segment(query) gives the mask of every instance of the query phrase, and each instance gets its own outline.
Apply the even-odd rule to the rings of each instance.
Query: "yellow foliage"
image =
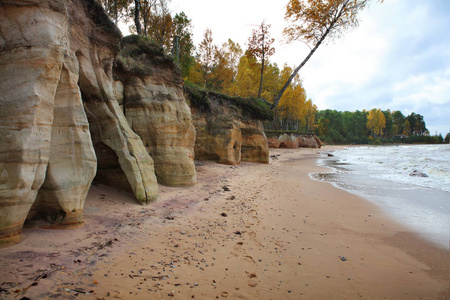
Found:
[[[259,72],[257,68],[251,67],[256,63],[252,63],[248,57],[244,55],[241,58],[239,62],[238,70],[235,82],[230,86],[229,94],[234,96],[249,97],[255,97],[257,96],[259,81]]]
[[[302,40],[308,43],[315,44],[319,42],[324,35],[329,35],[331,39],[339,36],[348,29],[357,27],[359,23],[358,18],[358,13],[366,7],[370,0],[290,0],[286,7],[285,19],[290,24],[284,31],[284,35],[289,41],[298,40]],[[378,0],[378,2],[383,2],[383,0]]]
[[[205,77],[202,68],[200,64],[196,62],[193,66],[190,67],[189,72],[189,73],[186,79],[192,83],[193,83],[199,86],[203,86],[203,85],[205,81]]]
[[[383,130],[386,126],[386,119],[384,113],[380,110],[382,109],[375,109],[375,108],[370,111],[369,112],[367,119],[367,128],[371,130],[377,135],[383,135]]]
[[[299,127],[309,127],[309,129],[313,129],[317,107],[313,105],[311,100],[307,100],[307,95],[305,90],[299,77],[297,76],[292,82],[290,86],[288,87],[280,100],[277,110],[278,115],[283,119],[299,120]],[[293,69],[285,65],[280,76],[280,81],[284,82],[290,75]]]

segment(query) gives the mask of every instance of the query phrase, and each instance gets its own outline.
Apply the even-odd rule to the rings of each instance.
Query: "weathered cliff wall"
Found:
[[[83,207],[85,198],[95,173],[98,158],[97,178],[115,186],[122,185],[134,192],[139,202],[146,203],[155,199],[157,195],[157,186],[153,163],[139,137],[131,130],[113,94],[112,83],[112,66],[114,58],[119,50],[118,45],[121,35],[117,28],[110,22],[97,2],[93,0],[0,0],[0,201],[0,243],[17,242],[20,238],[22,227],[26,218],[43,216],[53,224],[60,226],[72,226],[83,222]]]
[[[190,85],[186,85],[185,93],[191,107],[193,123],[195,127],[197,136],[195,147],[195,158],[199,160],[212,160],[226,164],[238,164],[242,161],[256,162],[265,163],[269,163],[269,150],[268,143],[261,120],[272,118],[272,112],[268,106],[260,100],[256,99],[235,98],[212,92],[207,92]]]
[[[139,136],[134,133],[128,124],[114,96],[112,70],[113,62],[120,49],[121,33],[110,21],[99,5],[93,0],[72,0],[72,5],[68,5],[69,10],[71,35],[70,42],[70,50],[77,55],[80,68],[79,86],[82,93],[86,113],[89,121],[93,144],[98,158],[98,166],[96,180],[112,186],[133,192],[138,202],[145,204],[156,199],[158,191],[154,168],[153,160],[148,154]]]
[[[272,133],[268,133],[269,137],[268,142],[270,148],[287,148],[291,149],[296,148],[321,148],[322,144],[320,140],[317,136],[310,134],[306,134],[284,133],[280,134]]]
[[[154,160],[156,174],[159,182],[165,185],[174,186],[190,186],[195,184],[196,178],[194,158],[195,131],[191,118],[191,113],[184,97],[182,76],[179,70],[175,65],[172,58],[165,56],[162,49],[137,36],[129,36],[122,39],[122,50],[115,63],[114,74],[118,81],[115,86],[116,94],[121,101],[124,113],[130,126],[141,138],[148,152]]]
[[[121,33],[108,18],[96,0],[0,0],[0,244],[19,242],[24,221],[44,218],[51,226],[64,227],[78,226],[83,223],[83,210],[85,199],[93,178],[108,185],[134,193],[138,203],[146,204],[156,199],[158,192],[157,181],[170,186],[189,186],[195,184],[194,147],[198,159],[212,159],[222,163],[235,164],[245,161],[269,163],[268,145],[261,121],[272,116],[269,107],[259,100],[236,98],[201,91],[187,92],[191,107],[186,102],[182,78],[172,61],[155,48],[132,37],[124,40],[119,57]],[[197,140],[194,125],[198,133]]]
[[[74,54],[68,51],[69,35],[67,12],[65,5],[61,3],[30,1],[2,1],[0,13],[0,98],[0,173],[0,242],[19,241],[23,224],[37,196],[41,206],[50,206],[54,212],[68,218],[54,218],[62,224],[82,222],[82,211],[84,199],[95,172],[96,160],[89,133],[87,120],[82,105],[80,92],[77,86],[78,67]]]

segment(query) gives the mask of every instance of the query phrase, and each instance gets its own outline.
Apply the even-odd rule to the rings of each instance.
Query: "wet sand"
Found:
[[[197,162],[198,184],[190,188],[172,188],[160,186],[160,199],[147,207],[135,203],[131,195],[100,185],[93,185],[85,205],[86,226],[73,230],[51,230],[33,227],[24,230],[24,239],[20,244],[0,250],[0,299],[19,299],[26,297],[33,299],[59,298],[70,299],[232,299],[449,299],[449,252],[421,240],[413,233],[388,217],[369,201],[334,187],[330,184],[311,180],[308,174],[325,170],[315,165],[316,153],[328,150],[320,149],[273,150],[270,165],[244,163],[239,166],[218,165],[212,162]]]

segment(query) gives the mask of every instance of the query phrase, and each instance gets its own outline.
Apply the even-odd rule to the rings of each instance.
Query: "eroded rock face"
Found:
[[[86,195],[96,171],[96,158],[94,147],[100,162],[98,174],[107,178],[114,187],[119,180],[133,191],[140,202],[147,203],[157,197],[157,185],[152,161],[138,136],[131,130],[112,92],[112,62],[119,49],[120,32],[107,18],[95,0],[73,0],[69,1],[47,0],[1,0],[0,5],[0,208],[0,243],[19,242],[23,224],[26,218],[43,216],[54,225],[67,226],[83,223],[83,207]],[[102,157],[103,151],[110,156]],[[108,176],[114,173],[113,179]]]
[[[95,9],[96,5],[94,0],[73,0],[73,5],[69,5],[71,25],[71,51],[77,55],[80,67],[80,76],[79,85],[82,92],[85,109],[89,121],[93,144],[98,158],[98,167],[96,180],[115,187],[133,192],[138,202],[145,204],[155,200],[158,192],[157,182],[154,172],[154,164],[152,159],[148,154],[139,136],[133,132],[128,123],[114,96],[112,70],[113,62],[119,51],[119,44],[121,37],[120,31],[112,24],[102,10]]]
[[[269,138],[269,148],[286,148],[290,149],[301,148],[321,148],[321,141],[316,135],[302,134],[285,133],[279,135],[275,137],[273,136]]]
[[[162,184],[170,186],[193,186],[196,182],[196,174],[194,160],[195,130],[192,123],[190,110],[184,97],[183,88],[183,81],[181,75],[171,59],[153,49],[154,45],[145,44],[143,40],[133,36],[123,38],[122,44],[125,48],[121,51],[125,53],[132,47],[140,47],[141,52],[138,61],[133,61],[136,65],[143,64],[143,69],[137,70],[125,64],[134,58],[126,57],[127,53],[121,55],[116,63],[115,73],[122,83],[123,87],[123,109],[127,120],[131,127],[141,138],[148,152],[154,160],[157,179]]]
[[[243,111],[231,100],[223,98],[220,94],[203,92],[194,90],[188,88],[185,93],[190,100],[193,121],[197,136],[195,147],[195,155],[197,160],[213,160],[220,163],[233,165],[238,164],[242,161],[265,163],[269,163],[269,151],[267,138],[260,120],[251,118],[243,115]]]
[[[241,160],[249,162],[269,163],[269,148],[267,138],[264,132],[264,128],[261,121],[254,121],[252,122],[240,122],[240,126],[242,135]]]
[[[320,148],[320,147],[317,142],[318,138],[317,139],[313,136],[308,135],[298,136],[298,141],[299,147],[304,148]]]
[[[37,198],[35,214],[43,207],[51,208],[50,214],[60,215],[53,220],[64,226],[79,223],[83,220],[82,211],[85,198],[95,172],[96,160],[81,99],[81,93],[77,86],[78,76],[78,68],[75,55],[68,50],[69,41],[68,18],[65,3],[57,1],[2,1],[2,8],[0,12],[0,129],[0,243],[19,242],[23,224],[33,204]]]
[[[233,165],[240,164],[241,160],[242,134],[240,127],[240,122],[236,120],[219,120],[216,118],[212,118],[206,114],[199,113],[197,109],[193,109],[193,123],[195,127],[197,136],[195,147],[195,156],[196,160],[212,160],[219,163]]]

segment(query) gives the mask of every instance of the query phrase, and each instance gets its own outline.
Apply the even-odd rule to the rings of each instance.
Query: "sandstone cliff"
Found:
[[[320,140],[317,136],[310,134],[283,133],[278,133],[268,132],[268,143],[270,148],[287,148],[291,149],[296,148],[321,148],[322,144]]]
[[[192,85],[186,85],[185,89],[187,98],[191,107],[193,123],[195,127],[197,135],[195,146],[195,157],[199,160],[212,160],[226,164],[238,164],[242,161],[258,162],[265,163],[269,163],[269,150],[268,143],[261,120],[273,118],[272,112],[267,104],[257,99],[236,98],[217,93],[204,91]]]
[[[146,204],[156,199],[158,192],[157,181],[170,186],[187,186],[195,184],[194,149],[198,159],[212,159],[222,163],[238,164],[242,161],[269,163],[268,145],[261,121],[272,117],[270,108],[260,100],[236,98],[189,88],[184,90],[181,76],[170,58],[165,57],[161,51],[134,37],[125,38],[120,49],[121,33],[108,18],[97,0],[0,0],[0,245],[19,241],[25,220],[44,219],[49,225],[66,228],[82,224],[84,201],[93,179],[134,194],[139,203]],[[191,105],[186,104],[185,93]]]
[[[159,182],[165,185],[174,186],[189,186],[195,184],[196,178],[194,158],[195,131],[191,118],[191,113],[184,96],[182,77],[178,67],[173,63],[173,59],[164,55],[163,50],[145,39],[133,35],[122,39],[122,49],[115,63],[114,74],[116,78],[116,94],[123,108],[124,113],[130,126],[141,138],[144,144],[154,161],[156,174]]]
[[[133,191],[139,202],[146,203],[155,199],[157,195],[157,186],[153,163],[140,138],[131,130],[113,94],[112,63],[119,50],[120,32],[109,20],[96,0],[0,0],[0,208],[0,243],[18,242],[25,219],[43,215],[53,224],[68,226],[83,223],[83,207],[86,195],[96,171],[97,159],[98,163],[97,179]]]

